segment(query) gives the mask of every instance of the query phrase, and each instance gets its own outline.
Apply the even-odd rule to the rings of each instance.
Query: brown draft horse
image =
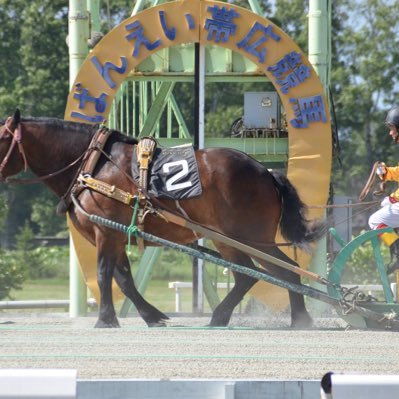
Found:
[[[295,189],[286,177],[273,175],[262,165],[242,152],[225,148],[209,148],[195,152],[203,191],[201,197],[180,201],[180,205],[190,219],[292,264],[297,265],[277,247],[273,245],[278,227],[286,240],[298,246],[305,246],[321,237],[325,232],[324,223],[317,221],[310,223],[304,217],[305,208]],[[63,197],[76,177],[81,157],[87,150],[98,127],[87,124],[47,118],[21,118],[18,109],[13,116],[0,123],[0,164],[1,182],[28,167],[38,178],[61,171],[58,175],[42,180],[59,198]],[[168,317],[145,300],[136,289],[125,250],[128,238],[124,234],[90,222],[72,203],[68,210],[71,220],[84,237],[96,246],[98,258],[97,273],[101,297],[97,327],[119,327],[113,303],[111,284],[114,277],[124,294],[133,302],[141,316],[148,326],[165,326]],[[133,194],[137,193],[137,187],[126,174],[130,174],[132,154],[138,141],[113,130],[103,150],[111,159],[102,154],[93,172],[93,177]],[[88,212],[127,225],[131,222],[133,208],[85,188],[79,195],[79,204]],[[235,285],[214,311],[210,322],[210,326],[224,326],[228,324],[234,308],[255,283],[256,279],[239,273],[235,273]],[[191,230],[167,223],[161,218],[150,214],[145,218],[144,231],[177,243],[191,243],[199,238]],[[289,291],[292,327],[307,327],[313,322],[305,307],[303,295]],[[248,255],[222,243],[215,241],[215,245],[223,259],[251,268],[255,266]],[[270,273],[287,281],[298,284],[300,276],[263,261],[262,266]],[[166,207],[180,213],[174,200],[161,200]]]

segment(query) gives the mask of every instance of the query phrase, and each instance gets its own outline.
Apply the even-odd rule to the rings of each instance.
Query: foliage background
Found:
[[[392,0],[333,0],[332,5],[332,40],[331,81],[330,88],[334,102],[341,152],[335,157],[332,177],[334,194],[357,197],[372,165],[377,160],[383,160],[389,164],[395,164],[398,160],[397,151],[392,144],[383,125],[383,120],[388,109],[397,102],[399,76],[397,69],[399,58],[399,2]],[[62,119],[68,93],[68,48],[66,42],[68,31],[68,1],[62,0],[0,0],[0,117],[4,118],[12,113],[18,105],[24,115],[58,117]],[[43,262],[41,255],[30,253],[28,236],[67,236],[65,219],[55,216],[56,199],[41,186],[2,186],[0,188],[0,217],[2,221],[0,237],[0,280],[9,278],[2,270],[14,270],[16,287],[22,283],[24,275],[39,273],[37,263]],[[243,91],[268,90],[266,82],[264,87],[254,84],[219,85],[206,91],[206,134],[228,134],[231,123],[242,114]],[[277,24],[295,40],[307,54],[307,28],[308,0],[263,0],[261,4],[265,16]],[[132,1],[124,0],[101,2],[102,29],[105,33],[131,14]],[[184,85],[174,94],[190,127],[193,123],[192,109],[193,103],[192,88]],[[233,2],[249,9],[247,1],[239,0]],[[23,249],[29,254],[27,259],[20,258]],[[7,250],[18,251],[11,256],[4,254]]]

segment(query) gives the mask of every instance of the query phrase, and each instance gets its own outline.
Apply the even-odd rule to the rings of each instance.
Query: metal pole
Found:
[[[93,31],[100,32],[101,25],[100,18],[100,11],[99,13],[100,7],[100,0],[87,0],[87,9],[90,15],[91,23],[91,30]]]
[[[194,148],[199,149],[204,148],[205,142],[204,134],[205,128],[204,108],[205,98],[205,47],[199,43],[195,43],[195,74],[194,89],[195,93],[194,112],[194,125],[195,129],[193,141]],[[203,313],[204,292],[203,281],[203,273],[204,263],[203,259],[196,258],[193,262],[193,313]],[[203,239],[198,241],[198,245],[203,245]]]
[[[259,0],[248,0],[248,2],[252,11],[257,14],[263,16],[264,14],[262,9],[258,1]]]
[[[330,40],[331,36],[330,32],[331,28],[331,4],[330,0],[309,0],[309,13],[308,17],[309,31],[308,37],[309,59],[324,86],[326,94],[328,89],[330,76],[330,65],[331,51]],[[310,271],[325,277],[327,272],[326,267],[327,257],[326,253],[327,245],[326,238],[323,238],[318,244],[313,255],[310,267]],[[326,305],[312,300],[311,309],[319,314],[323,313],[326,309]],[[314,286],[314,282],[309,285]]]
[[[199,90],[198,97],[199,95],[199,100],[198,107],[199,105],[198,134],[198,148],[202,150],[205,146],[205,101],[205,46],[199,43],[199,72],[198,76],[199,84],[198,86]],[[203,283],[205,263],[203,259],[198,259],[198,294],[197,292],[198,299],[197,301],[198,305],[198,309],[199,313],[203,313],[204,309],[204,283]],[[200,246],[204,246],[204,239],[201,239],[197,241]]]
[[[199,106],[198,141],[198,145],[199,149],[203,149],[205,145],[205,117],[204,113],[205,105],[205,46],[200,44],[199,45],[199,73],[198,77],[199,81]]]
[[[68,27],[69,33],[68,39],[69,51],[69,73],[70,89],[71,89],[80,68],[88,53],[88,48],[87,41],[89,37],[89,20],[86,0],[69,0],[69,23]],[[70,238],[70,306],[69,313],[70,317],[83,316],[87,314],[87,289],[82,277],[75,250],[71,236]]]
[[[308,33],[309,60],[313,66],[325,87],[328,87],[329,83],[330,52],[330,19],[331,5],[329,0],[309,0],[309,35]]]

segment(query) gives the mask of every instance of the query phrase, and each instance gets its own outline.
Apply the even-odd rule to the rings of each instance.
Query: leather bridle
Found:
[[[24,163],[24,171],[27,171],[29,167],[28,164],[22,142],[22,124],[19,123],[13,133],[9,126],[12,120],[12,117],[8,117],[4,126],[0,128],[0,140],[5,139],[11,136],[12,137],[12,141],[8,150],[0,165],[0,182],[16,184],[28,184],[39,183],[43,181],[54,177],[66,171],[79,163],[96,148],[90,145],[81,155],[65,167],[61,169],[43,176],[29,179],[22,179],[4,178],[3,173],[2,173],[10,157],[15,146],[17,145]]]
[[[10,130],[10,126],[12,122],[12,117],[8,117],[6,121],[4,126],[0,130],[0,140],[5,139],[11,136],[12,138],[10,146],[0,165],[0,181],[5,181],[5,178],[3,176],[3,172],[8,162],[15,147],[17,146],[20,154],[22,158],[24,165],[24,171],[28,171],[28,165],[24,149],[22,143],[22,127],[19,122],[14,131]]]

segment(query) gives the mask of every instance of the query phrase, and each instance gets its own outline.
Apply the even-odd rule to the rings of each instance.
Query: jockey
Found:
[[[369,221],[369,225],[371,229],[376,229],[388,227],[399,228],[399,187],[396,191],[385,197],[381,203],[381,208],[370,216]],[[399,235],[395,233],[384,233],[380,235],[380,239],[389,246],[392,260],[390,266],[387,271],[388,274],[399,268]],[[389,129],[389,134],[395,143],[399,144],[399,106],[395,106],[388,113],[385,120],[385,124]],[[376,172],[381,181],[395,181],[399,183],[399,166],[390,167],[385,165],[384,163],[380,163],[376,171]]]

